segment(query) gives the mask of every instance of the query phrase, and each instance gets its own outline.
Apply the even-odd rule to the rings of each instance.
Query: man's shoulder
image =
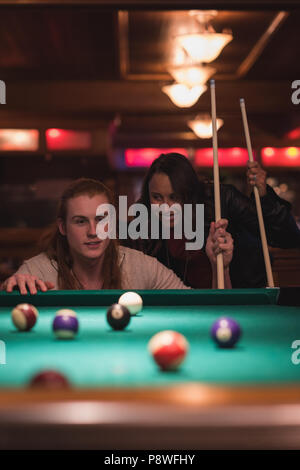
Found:
[[[31,266],[46,267],[51,267],[49,266],[55,267],[56,263],[55,261],[50,259],[45,252],[43,252],[33,257],[26,260],[25,261],[26,264]]]
[[[141,261],[142,260],[154,260],[154,258],[150,256],[145,254],[141,251],[131,248],[123,246],[119,246],[118,248],[120,260],[120,263],[125,260],[128,262],[130,261],[137,260]]]

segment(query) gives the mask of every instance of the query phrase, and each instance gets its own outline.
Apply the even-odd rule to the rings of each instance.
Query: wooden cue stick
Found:
[[[216,113],[216,106],[215,85],[215,81],[210,79],[211,101],[212,129],[213,133],[213,162],[214,184],[214,192],[215,214],[215,222],[219,221],[221,218],[220,190],[219,172],[218,159],[218,147],[217,136]],[[222,252],[217,255],[217,285],[218,289],[224,289],[224,275],[223,256]]]
[[[269,253],[266,236],[265,228],[262,211],[260,198],[257,186],[254,186],[254,192],[257,212],[259,224],[260,234],[262,243],[264,259],[266,270],[268,285],[268,287],[274,287],[274,283],[272,270],[271,266]],[[254,161],[253,157],[252,148],[249,130],[247,117],[245,103],[244,99],[240,99],[240,104],[245,135],[249,158],[250,163]]]

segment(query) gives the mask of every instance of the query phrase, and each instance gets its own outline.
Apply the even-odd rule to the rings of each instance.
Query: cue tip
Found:
[[[244,98],[240,98],[240,104],[244,104],[245,102]]]
[[[215,86],[215,80],[213,79],[210,80],[210,85],[213,86]]]

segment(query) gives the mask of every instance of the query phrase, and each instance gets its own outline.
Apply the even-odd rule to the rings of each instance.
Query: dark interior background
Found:
[[[138,195],[145,169],[121,170],[114,156],[127,148],[142,147],[162,148],[179,147],[190,149],[191,156],[196,148],[211,147],[211,140],[197,138],[187,125],[187,121],[199,113],[210,112],[210,95],[207,91],[192,108],[177,108],[161,90],[162,84],[173,81],[167,70],[172,60],[175,34],[191,20],[187,10],[215,8],[220,12],[213,22],[216,31],[231,28],[234,38],[212,65],[216,68],[217,112],[225,123],[218,133],[219,147],[245,147],[239,104],[239,97],[245,97],[253,147],[260,162],[262,147],[300,147],[300,138],[289,139],[288,133],[300,126],[300,107],[291,102],[292,82],[300,78],[299,46],[300,12],[298,1],[254,1],[237,2],[233,0],[213,2],[157,1],[48,1],[29,0],[22,3],[0,0],[0,79],[5,81],[7,89],[7,105],[0,105],[0,128],[38,129],[40,133],[39,151],[18,153],[0,152],[0,274],[2,279],[17,266],[23,258],[31,256],[36,251],[36,242],[43,228],[53,221],[57,199],[69,180],[82,176],[99,178],[118,193],[127,195],[131,203]],[[49,128],[86,130],[92,132],[92,147],[89,151],[51,152],[46,147],[45,130]],[[299,168],[274,167],[268,168],[269,182],[276,188],[285,183],[288,188],[279,195],[291,201],[295,218],[300,221]],[[221,168],[221,180],[235,184],[242,191],[246,191],[245,167]],[[293,263],[293,280],[297,267],[295,251],[290,254],[274,253],[285,267]],[[212,171],[198,167],[198,175],[210,178]]]

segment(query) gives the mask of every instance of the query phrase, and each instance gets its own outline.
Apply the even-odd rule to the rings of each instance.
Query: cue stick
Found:
[[[213,162],[214,184],[214,191],[215,213],[215,222],[219,221],[221,218],[220,190],[219,172],[218,159],[218,147],[217,136],[216,113],[216,106],[215,85],[215,81],[210,79],[211,101],[212,129],[213,133],[212,137],[213,141]],[[219,253],[217,256],[217,285],[218,289],[224,289],[224,275],[223,258],[223,254]]]
[[[268,283],[268,287],[274,287],[274,283],[268,247],[266,236],[265,228],[262,211],[260,198],[257,186],[255,185],[253,189],[254,191],[257,213],[259,224],[260,234],[262,243],[264,259]],[[246,141],[249,159],[250,163],[254,161],[253,157],[252,148],[249,130],[247,117],[245,103],[244,99],[240,99],[240,105]]]

